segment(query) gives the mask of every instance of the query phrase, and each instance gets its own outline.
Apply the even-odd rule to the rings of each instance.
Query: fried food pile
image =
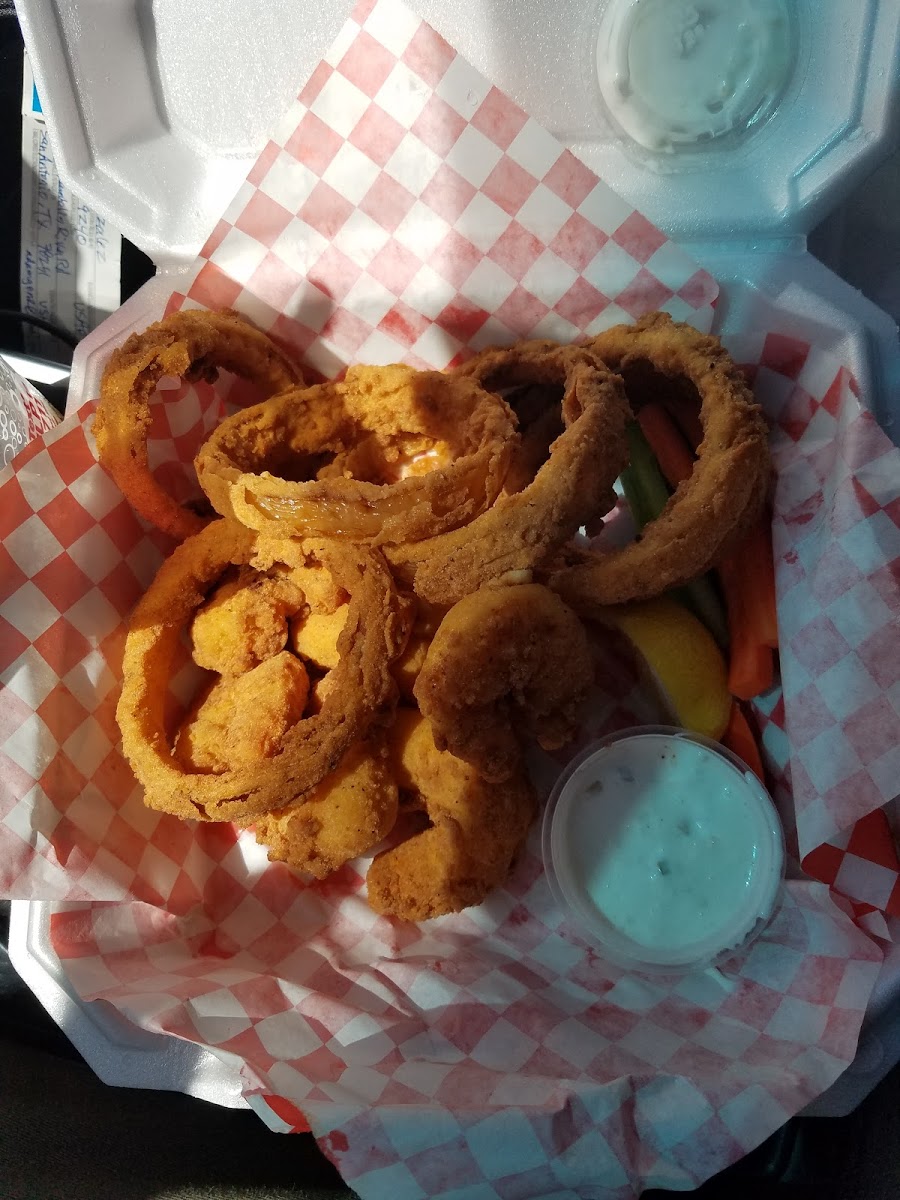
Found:
[[[718,342],[659,313],[576,347],[536,341],[486,351],[444,373],[399,366],[352,366],[341,380],[306,386],[302,371],[265,335],[234,313],[181,312],[128,339],[106,365],[95,426],[99,458],[140,515],[180,541],[131,615],[117,715],[124,749],[150,807],[185,819],[234,822],[252,829],[271,857],[320,879],[374,850],[367,877],[368,903],[380,913],[417,922],[479,903],[508,876],[539,807],[524,765],[529,745],[557,750],[573,737],[594,670],[585,620],[600,618],[608,604],[648,597],[695,580],[723,557],[762,510],[770,471],[765,424],[741,376]],[[642,406],[675,390],[693,396],[702,437],[693,469],[638,540],[616,551],[593,551],[578,534],[614,509],[616,480],[629,466],[629,433]],[[204,503],[182,506],[153,475],[147,451],[151,396],[163,375],[214,382],[221,368],[257,385],[263,399],[224,418],[194,459]],[[185,645],[202,680],[186,709],[173,714],[170,684]]]

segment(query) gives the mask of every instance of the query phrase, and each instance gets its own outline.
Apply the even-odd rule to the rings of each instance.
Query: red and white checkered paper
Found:
[[[30,445],[0,480],[0,683],[0,888],[5,896],[91,902],[55,914],[52,937],[70,978],[83,997],[106,999],[139,1024],[233,1053],[242,1063],[247,1092],[284,1128],[305,1118],[361,1196],[499,1197],[629,1195],[644,1185],[691,1186],[740,1156],[831,1083],[850,1061],[882,952],[832,901],[824,884],[792,881],[777,919],[743,962],[687,980],[640,982],[602,964],[553,907],[534,843],[509,884],[477,909],[418,927],[376,917],[360,895],[365,866],[309,886],[229,826],[192,826],[146,810],[119,748],[114,712],[125,619],[168,545],[143,527],[94,458],[88,396],[70,419]],[[353,359],[445,365],[486,342],[536,334],[572,338],[659,306],[708,328],[716,285],[396,0],[358,7],[217,227],[187,290],[167,305],[235,305],[327,374]],[[897,611],[896,453],[857,402],[847,371],[811,349],[770,334],[731,348],[755,370],[758,393],[775,420],[776,543],[785,686],[757,706],[780,803],[807,861],[832,846],[852,913],[880,917],[866,870],[898,871],[872,826],[889,791],[885,738],[897,745],[897,668],[865,649]],[[156,408],[151,450],[159,472],[180,486],[193,451],[222,406],[210,388],[182,389]],[[641,714],[634,694],[630,714],[597,696],[586,735]],[[859,759],[852,771],[836,771],[829,749],[843,741]],[[856,719],[877,705],[875,756]],[[859,662],[877,691],[850,687]]]

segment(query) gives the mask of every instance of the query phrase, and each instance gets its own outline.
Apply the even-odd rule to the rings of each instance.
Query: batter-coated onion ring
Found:
[[[360,366],[349,368],[343,381],[294,390],[232,416],[218,427],[196,457],[197,475],[214,508],[252,528],[296,536],[344,537],[376,545],[427,538],[465,524],[489,507],[499,494],[516,441],[514,417],[505,402],[469,378],[395,365],[382,367]],[[435,442],[445,443],[446,463],[399,477],[405,460],[419,469],[435,459]],[[311,474],[323,453],[337,459],[316,477],[297,481],[302,472]],[[373,481],[365,474],[396,476],[386,483]]]
[[[700,416],[704,433],[692,475],[678,487],[660,516],[643,529],[640,540],[604,553],[573,549],[564,555],[565,566],[550,573],[549,585],[580,612],[591,614],[603,606],[656,596],[702,575],[721,558],[735,538],[757,517],[765,500],[771,469],[766,424],[742,374],[718,339],[686,325],[674,323],[668,315],[658,312],[632,326],[621,325],[604,332],[591,344],[596,353],[625,378],[627,392],[639,403],[638,393],[649,395],[660,386],[659,376],[693,386],[701,398]]]
[[[417,594],[434,603],[452,604],[484,584],[514,572],[530,571],[546,562],[589,518],[610,510],[614,503],[613,484],[627,462],[626,424],[630,416],[622,381],[585,347],[561,347],[552,342],[523,342],[512,348],[485,352],[462,368],[489,388],[501,389],[533,383],[550,384],[564,388],[562,412],[565,429],[552,445],[549,457],[529,484],[513,495],[504,495],[486,512],[462,528],[424,542],[386,548],[386,555],[402,576],[411,580]]]
[[[144,790],[147,805],[183,818],[214,820],[247,820],[269,810],[283,807],[314,787],[395,703],[397,691],[391,672],[392,661],[402,650],[409,635],[410,607],[400,599],[384,561],[378,553],[336,543],[258,542],[254,534],[233,522],[218,520],[180,545],[164,563],[133,614],[124,654],[123,689],[117,711],[124,752]],[[341,657],[332,674],[334,684],[319,713],[292,726],[274,757],[217,774],[192,773],[183,769],[174,758],[164,726],[165,695],[175,648],[191,617],[224,570],[231,564],[266,570],[284,561],[290,566],[311,555],[323,562],[350,597],[347,619],[339,641]]]
[[[436,746],[471,764],[485,780],[499,782],[510,778],[521,761],[523,741],[534,737],[545,750],[558,749],[575,735],[579,708],[592,680],[592,662],[587,635],[577,616],[548,589],[535,583],[509,586],[488,586],[462,599],[448,612],[435,634],[414,687],[414,695],[423,714],[431,720]]]
[[[180,504],[155,481],[148,462],[147,439],[151,424],[150,399],[160,379],[169,376],[214,382],[219,369],[227,370],[259,386],[268,395],[303,382],[300,370],[268,337],[236,313],[187,310],[174,313],[139,333],[134,333],[111,355],[102,377],[100,399],[93,426],[99,457],[135,510],[162,531],[180,539],[199,531],[208,521]]]

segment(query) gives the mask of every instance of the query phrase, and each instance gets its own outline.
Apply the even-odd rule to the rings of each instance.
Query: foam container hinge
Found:
[[[462,0],[413,0],[413,7],[483,73],[567,144],[629,202],[688,247],[721,283],[715,331],[723,333],[771,328],[806,339],[838,355],[852,369],[880,421],[897,440],[900,411],[900,361],[896,322],[805,251],[805,233],[850,194],[896,143],[900,113],[900,0],[796,0],[799,31],[794,75],[776,114],[758,133],[729,151],[653,164],[634,152],[604,114],[594,63],[597,30],[609,0],[495,0],[475,7]],[[161,273],[79,346],[73,366],[69,409],[97,393],[102,366],[113,343],[156,318],[287,105],[335,37],[352,6],[344,0],[321,0],[314,6],[274,0],[249,12],[238,0],[198,6],[179,0],[15,0],[61,173],[72,187],[158,263]],[[111,1084],[182,1091],[228,1107],[243,1107],[237,1064],[194,1044],[143,1031],[107,1006],[78,999],[52,946],[50,903],[14,901],[8,947],[14,967],[103,1081]],[[873,995],[856,1062],[808,1111],[834,1117],[852,1110],[900,1058],[900,941],[894,940]]]

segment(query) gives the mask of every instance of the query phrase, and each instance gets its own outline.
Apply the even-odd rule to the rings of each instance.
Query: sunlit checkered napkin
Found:
[[[0,886],[4,895],[88,902],[56,912],[52,934],[70,979],[83,996],[108,1000],[141,1026],[202,1042],[237,1057],[247,1091],[282,1129],[306,1119],[362,1197],[518,1198],[629,1195],[643,1184],[688,1187],[737,1158],[832,1082],[851,1060],[882,950],[831,901],[826,885],[794,881],[776,921],[743,962],[681,982],[639,982],[608,968],[559,920],[534,843],[508,884],[479,908],[417,928],[375,916],[360,895],[365,865],[310,887],[229,826],[192,827],[144,809],[119,747],[114,712],[124,621],[168,546],[143,528],[94,459],[88,395],[75,415],[27,447],[0,483],[0,673]],[[358,8],[213,233],[185,295],[163,295],[158,283],[130,309],[137,327],[179,305],[235,305],[327,374],[351,359],[447,365],[472,347],[520,336],[576,337],[659,306],[708,328],[716,286],[705,274],[395,0]],[[897,454],[859,403],[844,367],[807,346],[770,334],[733,342],[772,418],[779,476],[775,526],[784,687],[757,706],[778,799],[796,847],[875,932],[894,899],[898,868],[880,808],[891,796],[900,731],[896,645],[888,632],[898,610]],[[172,487],[222,406],[208,387],[173,389],[155,414],[151,451]],[[648,715],[624,675],[615,694],[597,692],[583,736]]]

